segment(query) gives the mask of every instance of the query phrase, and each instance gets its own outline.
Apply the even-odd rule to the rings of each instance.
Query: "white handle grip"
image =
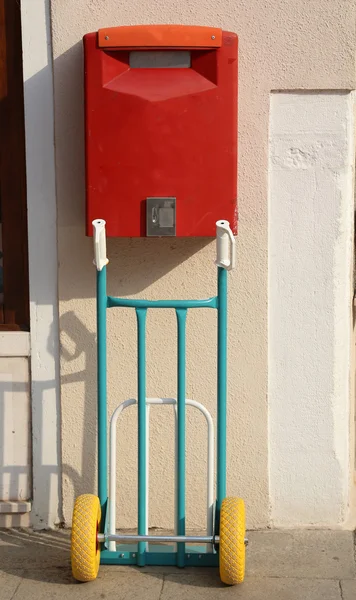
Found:
[[[102,271],[103,267],[107,265],[108,261],[106,254],[106,235],[105,228],[106,222],[102,219],[97,219],[91,222],[93,226],[94,246],[94,263],[98,271]]]
[[[235,239],[228,221],[221,220],[216,222],[216,247],[217,255],[215,263],[218,266],[228,270],[235,268]]]

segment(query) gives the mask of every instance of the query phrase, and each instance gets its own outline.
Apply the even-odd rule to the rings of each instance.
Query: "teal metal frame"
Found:
[[[146,393],[146,318],[148,309],[175,309],[177,321],[178,341],[178,386],[177,395],[178,407],[177,446],[178,458],[177,517],[176,529],[178,535],[185,536],[185,424],[186,372],[186,319],[188,309],[203,308],[212,308],[217,310],[218,321],[217,392],[217,447],[215,532],[218,536],[221,503],[226,495],[226,413],[227,391],[227,270],[219,266],[218,273],[217,296],[200,300],[159,300],[125,299],[108,296],[106,285],[106,266],[97,271],[97,306],[98,426],[98,490],[102,512],[101,533],[106,532],[108,494],[107,427],[107,391],[106,346],[107,342],[106,319],[107,308],[126,307],[135,308],[137,324],[138,369],[137,374],[138,398],[138,535],[145,535],[147,530],[146,497],[147,492],[146,469],[146,432],[147,428]],[[172,565],[183,566],[218,566],[218,556],[216,549],[207,554],[205,546],[186,546],[184,542],[171,546],[161,546],[143,541],[132,547],[122,546],[114,552],[105,548],[101,550],[101,564]]]

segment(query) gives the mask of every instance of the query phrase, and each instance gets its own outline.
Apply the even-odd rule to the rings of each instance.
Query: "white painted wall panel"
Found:
[[[271,516],[273,525],[282,526],[314,524],[329,525],[341,523],[347,516],[349,476],[349,405],[352,242],[353,238],[353,186],[354,150],[353,93],[284,93],[271,95],[269,162],[270,166],[269,217],[269,458]]]
[[[58,301],[57,274],[58,270],[57,249],[57,214],[55,184],[54,151],[53,87],[50,26],[50,0],[21,0],[25,119],[28,222],[31,336],[31,386],[33,441],[33,500],[31,518],[31,525],[37,528],[53,527],[61,521],[60,440],[59,362]]]

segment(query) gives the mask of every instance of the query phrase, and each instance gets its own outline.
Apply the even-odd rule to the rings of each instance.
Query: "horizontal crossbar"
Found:
[[[136,543],[144,541],[154,543],[169,543],[167,542],[177,543],[182,542],[196,544],[210,544],[219,542],[219,536],[188,536],[170,535],[166,536],[144,535],[131,535],[109,534],[97,534],[97,538],[98,542],[103,543],[107,541],[114,541],[120,543]]]
[[[214,297],[206,299],[194,300],[156,300],[134,299],[120,298],[108,296],[107,299],[107,307],[110,308],[116,307],[139,308],[168,308],[179,309],[202,308],[211,308],[218,309],[218,297]]]
[[[203,544],[218,544],[221,538],[217,535],[213,536],[194,536],[172,535],[160,536],[162,535],[132,535],[110,534],[99,534],[97,536],[97,542],[102,543],[112,541],[120,543],[136,543],[144,541],[154,543],[180,543]],[[248,541],[245,537],[245,545],[247,545]]]

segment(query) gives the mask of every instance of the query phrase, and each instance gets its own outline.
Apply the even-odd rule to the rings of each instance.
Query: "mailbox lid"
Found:
[[[230,221],[236,234],[237,223],[237,35],[227,32],[221,32],[220,46],[190,49],[190,68],[130,68],[130,50],[125,47],[101,47],[98,33],[88,34],[84,37],[85,57],[86,145],[87,233],[91,236],[91,221],[98,217],[106,219],[108,236],[138,237],[146,235],[146,198],[174,197],[176,205],[175,235],[180,236],[215,236],[215,221],[222,218]],[[137,51],[148,52],[148,47],[130,46]]]
[[[98,33],[98,46],[102,48],[143,48],[216,48],[221,46],[222,40],[222,30],[218,28],[199,26],[161,24],[157,25],[122,26],[99,29]]]

